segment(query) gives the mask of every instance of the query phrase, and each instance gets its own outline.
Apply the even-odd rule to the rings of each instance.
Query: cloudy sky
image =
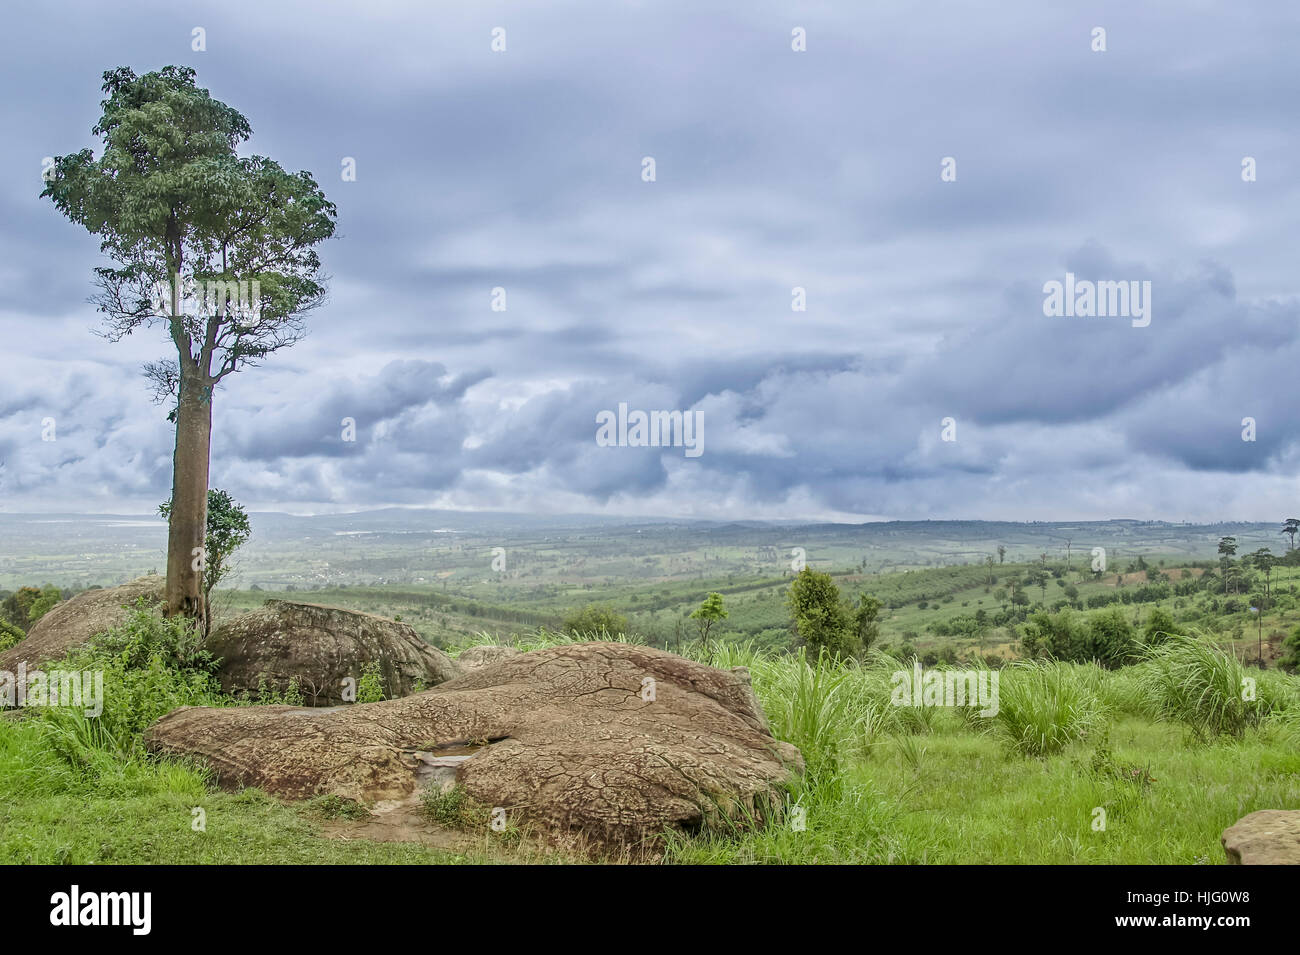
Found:
[[[369,0],[366,4],[250,3],[25,4],[5,12],[0,160],[0,507],[7,511],[148,511],[169,494],[172,435],[139,370],[168,351],[157,330],[114,344],[99,338],[90,295],[99,242],[40,199],[42,158],[92,146],[104,69],[193,65],[201,85],[248,116],[255,135],[243,150],[312,172],[339,209],[339,234],[321,249],[332,288],[304,343],[228,380],[216,398],[211,480],[254,508],[306,512],[399,505],[718,518],[1279,519],[1299,510],[1300,309],[1295,280],[1300,221],[1299,6],[1273,2],[835,2]],[[623,402],[632,409],[700,411],[705,452],[597,445],[596,415]],[[1151,281],[1151,320],[1045,316],[1043,285],[1071,271],[1081,280]],[[357,420],[357,441],[341,440],[342,418]],[[41,441],[44,418],[56,419],[56,441]],[[1256,441],[1242,441],[1245,417],[1256,419]],[[344,157],[355,159],[356,181],[342,180]],[[806,311],[792,309],[794,288],[806,289]],[[506,311],[491,309],[496,287],[506,289]]]

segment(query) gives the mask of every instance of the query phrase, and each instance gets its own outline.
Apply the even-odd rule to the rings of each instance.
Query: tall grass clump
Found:
[[[1137,667],[1138,684],[1147,701],[1152,716],[1160,720],[1179,723],[1189,728],[1198,740],[1210,740],[1224,736],[1241,739],[1249,727],[1257,726],[1267,709],[1257,691],[1253,699],[1246,699],[1247,677],[1251,676],[1236,657],[1203,637],[1196,635],[1171,635],[1167,641],[1157,646],[1143,647],[1145,661]]]
[[[1092,665],[1102,676],[1096,691],[1102,703],[1113,717],[1121,715],[1143,717],[1149,716],[1149,707],[1135,667],[1128,666],[1115,670],[1103,670]]]
[[[539,627],[535,633],[520,638],[514,645],[521,653],[558,646],[595,642],[610,642],[637,645],[644,645],[644,638],[639,635],[620,632],[612,633],[605,631],[572,631],[566,632],[551,630],[545,627]]]
[[[1257,681],[1257,694],[1263,708],[1265,716],[1280,717],[1300,711],[1300,676],[1293,675],[1277,670],[1250,671]]]
[[[798,746],[803,755],[810,784],[828,783],[837,778],[845,757],[862,752],[882,727],[888,702],[887,693],[882,699],[872,692],[872,683],[860,669],[836,663],[823,654],[811,663],[802,647],[797,654],[779,659],[756,657],[749,663],[755,686],[774,736]]]
[[[1082,678],[1069,666],[1054,662],[1026,661],[1013,664],[1001,670],[998,713],[993,719],[994,730],[1005,739],[1017,753],[1028,756],[1043,756],[1053,754],[1103,728],[1105,724],[1104,708],[1096,693],[1088,686],[1089,680]]]

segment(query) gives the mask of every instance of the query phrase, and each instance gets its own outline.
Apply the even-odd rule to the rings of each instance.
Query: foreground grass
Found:
[[[1241,742],[1198,744],[1179,729],[1130,717],[1116,723],[1109,734],[1114,763],[1124,768],[1122,777],[1094,764],[1095,747],[1080,744],[1058,755],[1037,759],[1012,755],[997,737],[968,733],[951,723],[928,735],[887,739],[874,747],[870,757],[852,762],[841,776],[838,792],[793,792],[794,799],[807,810],[804,832],[782,825],[730,838],[673,840],[672,860],[681,863],[1096,864],[1224,864],[1220,832],[1250,811],[1300,806],[1300,752],[1280,750],[1275,740],[1257,733]],[[1098,806],[1106,810],[1105,831],[1093,830]]]
[[[1135,864],[1220,864],[1220,831],[1252,810],[1300,807],[1300,680],[1269,673],[1248,719],[1220,719],[1240,675],[1222,656],[1175,643],[1139,666],[1111,673],[1090,665],[1050,664],[1002,670],[1002,709],[990,720],[958,708],[911,708],[890,705],[890,675],[908,666],[882,653],[849,668],[811,664],[801,656],[771,655],[736,643],[687,649],[723,667],[748,666],[775,735],[801,746],[809,771],[791,785],[790,803],[800,810],[763,828],[693,837],[669,836],[666,861],[678,863]],[[225,794],[196,766],[146,756],[138,735],[158,713],[188,702],[239,705],[211,696],[203,658],[189,656],[168,625],[142,615],[88,659],[110,669],[103,730],[54,711],[0,718],[0,863],[443,864],[564,860],[483,842],[482,851],[454,852],[414,844],[324,838],[322,821],[307,808],[286,806],[256,790]],[[526,649],[583,639],[539,630]],[[194,831],[195,809],[203,809],[205,831]]]
[[[72,768],[48,747],[44,728],[35,721],[0,720],[0,864],[451,864],[503,860],[448,852],[408,843],[381,843],[362,840],[344,841],[321,837],[319,824],[306,813],[289,807],[254,789],[233,794],[216,791],[200,771],[174,762],[134,759],[87,769]],[[194,831],[195,808],[203,809],[206,831]]]

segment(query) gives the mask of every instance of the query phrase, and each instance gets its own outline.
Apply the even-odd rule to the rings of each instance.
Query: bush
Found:
[[[59,707],[32,708],[27,717],[44,726],[51,747],[74,767],[87,768],[97,761],[93,750],[105,751],[118,758],[143,755],[143,730],[168,712],[185,705],[227,705],[231,702],[214,675],[217,661],[198,646],[194,622],[181,618],[166,619],[140,602],[126,623],[92,640],[86,647],[73,651],[61,661],[48,663],[43,669],[103,673],[102,713],[90,717],[81,708]]]
[[[1281,669],[1292,673],[1300,671],[1300,626],[1296,626],[1283,642],[1283,655],[1278,664]]]
[[[360,802],[333,794],[316,797],[308,801],[303,808],[305,812],[323,818],[335,820],[339,819],[356,820],[369,818],[372,814],[370,810]]]
[[[434,787],[425,791],[421,798],[421,811],[427,818],[440,825],[457,829],[474,829],[486,826],[490,818],[489,810],[472,799],[463,787],[456,785],[446,789]]]
[[[581,634],[591,633],[608,635],[625,634],[629,630],[628,619],[609,606],[590,604],[581,610],[572,613],[564,619],[562,627],[565,632]]]
[[[364,665],[362,675],[358,682],[356,702],[361,703],[369,703],[382,701],[386,699],[379,662],[371,661]]]
[[[1032,658],[1083,663],[1093,661],[1110,670],[1133,661],[1138,653],[1132,626],[1121,609],[1114,609],[1083,620],[1066,610],[1054,614],[1036,613],[1026,624],[1023,648],[1025,655]]]
[[[1027,756],[1043,756],[1058,752],[1071,743],[1084,739],[1104,726],[1103,706],[1085,679],[1075,674],[1071,668],[1052,662],[1019,662],[1002,669],[999,690],[999,711],[993,719],[996,731],[1006,739],[1015,751]]]
[[[790,587],[787,601],[798,637],[813,656],[819,658],[824,652],[831,660],[853,656],[862,649],[850,611],[843,602],[839,591],[829,574],[817,572],[805,567],[794,579]]]
[[[26,633],[17,626],[5,620],[0,619],[0,652],[8,649],[25,639]]]
[[[26,631],[62,599],[62,592],[56,587],[48,585],[42,588],[25,586],[7,597],[0,605],[0,617],[22,630]]]
[[[1241,738],[1248,727],[1258,725],[1265,711],[1263,700],[1243,700],[1246,672],[1241,663],[1232,655],[1203,637],[1180,635],[1172,635],[1163,645],[1147,648],[1147,659],[1138,669],[1138,684],[1154,717],[1188,726],[1199,740],[1207,740],[1222,736]]]

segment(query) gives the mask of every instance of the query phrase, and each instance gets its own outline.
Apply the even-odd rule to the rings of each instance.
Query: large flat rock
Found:
[[[603,843],[632,844],[670,827],[689,830],[730,819],[762,819],[784,799],[783,784],[803,769],[799,750],[772,737],[744,669],[720,670],[658,650],[616,643],[588,643],[561,646],[513,656],[474,670],[436,688],[401,699],[326,710],[288,707],[182,708],[163,718],[146,733],[147,746],[155,753],[197,756],[213,767],[223,787],[255,786],[291,800],[326,794],[367,801],[408,798],[429,781],[429,759],[458,747],[473,754],[456,768],[456,780],[478,803],[502,809],[510,823],[529,823]]]

